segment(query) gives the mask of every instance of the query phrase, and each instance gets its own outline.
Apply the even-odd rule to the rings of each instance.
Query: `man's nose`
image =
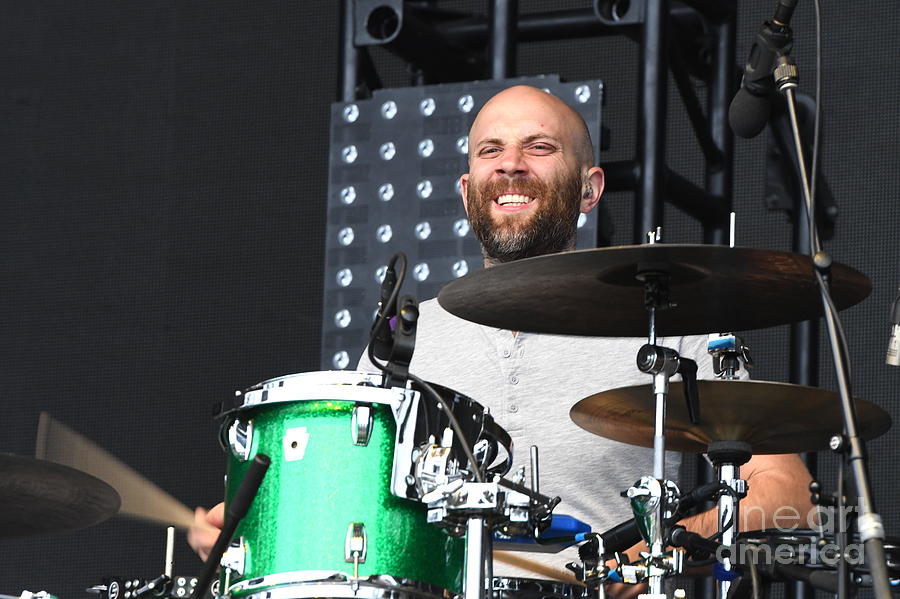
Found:
[[[508,176],[520,176],[528,173],[528,166],[525,159],[525,155],[521,148],[515,147],[505,148],[502,158],[497,165],[497,169],[498,174],[504,174]]]

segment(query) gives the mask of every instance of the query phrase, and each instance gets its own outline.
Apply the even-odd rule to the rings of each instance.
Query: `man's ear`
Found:
[[[603,170],[598,167],[591,167],[588,171],[586,176],[587,182],[583,187],[580,202],[580,212],[584,213],[588,213],[595,208],[599,201],[604,189],[605,181],[605,176]]]
[[[469,174],[467,173],[460,176],[459,183],[460,193],[467,216],[468,216],[467,194]]]

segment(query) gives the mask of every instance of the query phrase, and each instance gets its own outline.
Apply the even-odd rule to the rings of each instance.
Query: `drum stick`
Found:
[[[153,483],[102,448],[79,433],[53,418],[46,411],[40,414],[35,457],[72,467],[97,477],[113,487],[119,494],[122,501],[119,514],[178,528],[186,529],[194,525],[194,514],[192,510],[166,493]]]
[[[520,552],[511,552],[494,550],[493,557],[495,561],[526,570],[543,577],[562,582],[584,586],[583,584],[575,579],[574,574],[566,570],[553,567],[523,556]]]

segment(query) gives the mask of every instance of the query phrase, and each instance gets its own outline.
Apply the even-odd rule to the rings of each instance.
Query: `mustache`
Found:
[[[550,190],[550,186],[542,180],[533,178],[519,179],[513,181],[495,180],[489,180],[475,186],[479,198],[488,201],[493,201],[498,197],[505,194],[515,194],[522,195],[534,198],[546,198]]]

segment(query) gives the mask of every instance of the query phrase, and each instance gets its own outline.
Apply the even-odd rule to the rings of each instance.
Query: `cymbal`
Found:
[[[657,335],[671,335],[750,330],[820,317],[823,309],[809,256],[779,251],[706,245],[653,244],[574,251],[519,260],[470,273],[444,286],[438,297],[440,305],[456,316],[489,326],[518,331],[593,336],[647,336],[649,316],[644,306],[644,285],[635,278],[638,272],[648,268],[668,271],[671,307],[657,311]],[[834,263],[831,270],[832,297],[839,310],[857,304],[871,293],[871,282],[865,275],[845,265]]]
[[[699,380],[700,423],[695,425],[690,422],[681,382],[672,382],[666,404],[666,449],[691,453],[705,452],[709,443],[716,441],[742,441],[750,444],[754,454],[793,453],[826,449],[831,436],[844,430],[838,393],[811,387],[782,383],[739,380]],[[579,401],[570,410],[571,419],[581,427],[602,437],[638,446],[653,447],[655,400],[648,384],[613,389],[592,395]],[[891,427],[891,418],[882,408],[868,401],[854,399],[859,433],[867,441],[885,433]]]
[[[70,531],[88,527],[106,520],[119,511],[120,497],[113,488],[95,477],[60,464],[12,454],[0,454],[0,538],[14,538]]]

